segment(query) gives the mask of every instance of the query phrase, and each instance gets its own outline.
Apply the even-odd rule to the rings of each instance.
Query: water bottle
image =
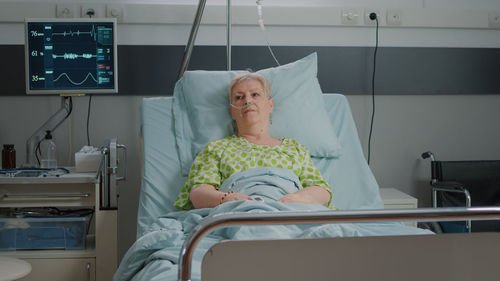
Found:
[[[5,169],[11,169],[16,168],[16,151],[14,147],[14,144],[5,144],[3,145],[2,156],[2,168]]]
[[[51,131],[47,130],[46,133],[45,138],[40,142],[41,160],[41,168],[57,168],[56,151],[56,145],[54,141],[52,139]]]

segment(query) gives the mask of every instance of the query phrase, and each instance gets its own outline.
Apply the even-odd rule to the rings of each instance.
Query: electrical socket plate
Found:
[[[100,4],[93,3],[89,4],[81,4],[80,9],[80,16],[83,18],[89,17],[87,14],[87,10],[88,12],[91,8],[94,12],[94,16],[93,14],[92,18],[102,18],[105,16],[105,12],[106,8],[105,4]]]
[[[349,8],[345,8],[347,9],[342,9],[341,14],[341,20],[342,24],[347,25],[358,25],[359,23],[359,18],[361,13],[357,9]]]
[[[56,7],[56,16],[59,18],[71,18],[75,17],[76,4],[57,4]]]
[[[376,9],[365,9],[364,12],[364,24],[366,25],[375,26],[376,24],[376,20],[371,20],[369,16],[372,12],[376,13],[379,24],[380,25],[382,24],[383,16],[382,12],[380,10]]]
[[[496,11],[498,12],[489,12],[488,15],[489,25],[487,25],[491,28],[500,28],[500,11]]]
[[[116,18],[117,20],[117,22],[123,22],[124,18],[125,18],[125,14],[123,5],[117,4],[107,4],[106,7],[106,17],[111,18]]]
[[[388,9],[386,15],[386,19],[387,25],[398,26],[402,25],[402,14],[401,10],[397,9]]]

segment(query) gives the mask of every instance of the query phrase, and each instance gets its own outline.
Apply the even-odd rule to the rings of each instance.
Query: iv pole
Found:
[[[198,6],[195,17],[187,44],[184,52],[183,59],[178,76],[179,81],[188,67],[195,41],[201,20],[205,6],[207,0],[200,0]],[[226,12],[227,18],[226,17],[227,53],[227,60],[226,64],[227,66],[227,70],[231,70],[231,8],[231,1],[227,0],[226,8]]]

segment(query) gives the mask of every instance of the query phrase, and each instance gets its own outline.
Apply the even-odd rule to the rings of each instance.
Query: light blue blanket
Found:
[[[132,246],[125,255],[115,275],[113,280],[177,280],[177,263],[181,247],[188,234],[200,223],[205,219],[225,213],[272,212],[300,211],[308,212],[329,210],[324,206],[317,204],[285,204],[276,201],[285,194],[294,192],[302,188],[298,179],[294,173],[286,169],[268,168],[258,168],[234,175],[225,181],[219,190],[240,192],[253,196],[261,196],[264,201],[249,200],[228,202],[212,208],[172,212],[158,218]],[[235,226],[216,229],[204,237],[199,243],[195,251],[192,266],[192,280],[200,280],[201,264],[204,255],[213,245],[222,240],[232,239],[237,240],[276,239],[361,236],[426,234],[430,232],[396,223],[359,223],[355,224],[290,225],[246,226]]]

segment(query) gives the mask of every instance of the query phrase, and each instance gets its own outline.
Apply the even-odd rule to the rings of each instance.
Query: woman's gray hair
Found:
[[[267,98],[271,100],[272,96],[270,81],[264,76],[258,73],[252,72],[244,72],[232,78],[230,85],[228,89],[228,99],[230,104],[231,102],[231,96],[232,90],[234,86],[243,81],[251,80],[255,80],[260,82],[262,85],[265,92]]]

